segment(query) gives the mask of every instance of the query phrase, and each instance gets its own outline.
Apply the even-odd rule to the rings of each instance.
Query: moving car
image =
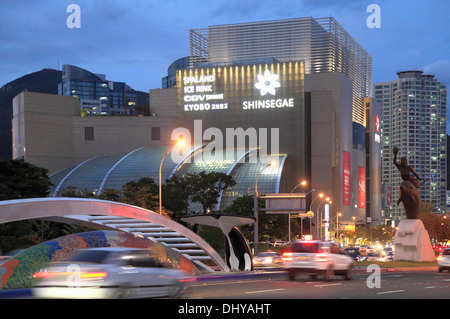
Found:
[[[437,257],[438,267],[439,272],[441,272],[444,270],[448,270],[450,273],[450,248],[444,248],[441,254]]]
[[[366,258],[365,260],[368,261],[380,261],[380,255],[378,253],[374,252],[369,252],[371,253],[367,253]]]
[[[38,298],[79,298],[83,299],[114,298],[143,298],[166,297],[180,297],[182,293],[186,291],[186,285],[192,280],[187,273],[174,269],[170,269],[150,256],[149,251],[145,249],[121,248],[94,248],[80,250],[72,259],[67,262],[56,263],[47,269],[41,270],[33,275],[38,281],[33,288],[33,295]]]
[[[253,264],[254,268],[255,268],[278,267],[282,265],[282,259],[280,254],[276,252],[268,251],[264,252],[260,252],[257,256],[253,258]]]
[[[347,280],[353,279],[353,267],[354,259],[344,254],[340,254],[337,246],[333,242],[313,241],[299,241],[301,242],[296,242],[291,246],[292,250],[283,254],[283,267],[287,270],[289,278],[293,281],[298,274],[310,274],[314,279],[319,275],[324,275],[325,280],[329,281],[333,280],[335,274],[344,275]]]
[[[394,255],[393,251],[389,251],[391,252],[387,252],[387,254],[380,259],[383,261],[393,261],[394,257]]]
[[[348,247],[344,249],[344,253],[355,260],[358,260],[361,255],[359,251],[359,248],[353,247]]]

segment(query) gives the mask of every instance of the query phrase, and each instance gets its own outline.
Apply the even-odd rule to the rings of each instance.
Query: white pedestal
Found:
[[[394,260],[411,261],[417,262],[428,261],[435,261],[435,254],[432,248],[428,233],[420,219],[408,219],[400,221],[394,240],[395,247]]]

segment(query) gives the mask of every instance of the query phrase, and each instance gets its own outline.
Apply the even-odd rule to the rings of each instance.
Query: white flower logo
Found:
[[[256,88],[260,90],[261,97],[269,93],[273,95],[276,93],[275,88],[276,88],[280,87],[280,83],[278,81],[279,75],[277,74],[272,74],[269,70],[265,70],[264,75],[259,74],[257,75],[258,81],[255,85]]]

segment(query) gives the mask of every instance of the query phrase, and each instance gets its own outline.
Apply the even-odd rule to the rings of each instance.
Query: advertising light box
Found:
[[[179,111],[184,112],[203,113],[235,111],[250,112],[279,111],[285,109],[290,109],[302,103],[303,93],[303,63],[299,61],[277,63],[244,65],[220,67],[212,67],[177,70],[177,100]]]

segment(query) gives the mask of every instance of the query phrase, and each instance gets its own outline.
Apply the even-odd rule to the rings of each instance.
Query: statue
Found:
[[[419,177],[412,167],[407,164],[407,158],[402,156],[400,163],[397,163],[397,155],[399,150],[398,147],[394,147],[393,151],[394,155],[393,163],[397,168],[400,174],[403,181],[399,187],[399,198],[396,205],[398,205],[402,202],[406,213],[407,219],[419,219],[420,209],[420,197],[418,189],[421,185],[418,180],[424,181]]]
[[[424,227],[423,222],[419,219],[420,209],[420,196],[418,190],[425,180],[421,179],[411,166],[408,166],[406,157],[402,157],[400,163],[397,163],[397,159],[398,147],[394,147],[393,151],[394,155],[393,163],[397,168],[401,176],[402,181],[399,187],[399,198],[396,205],[398,205],[402,202],[408,219],[400,221],[394,238],[395,248],[394,260],[412,261],[416,262],[427,261],[435,261],[435,256],[431,244],[428,232]],[[421,185],[418,180],[422,180]]]
[[[408,166],[406,156],[402,157],[400,163],[401,164],[397,163],[397,156],[399,149],[398,147],[394,147],[393,151],[394,155],[393,163],[397,168],[401,176],[403,181],[409,181],[418,189],[421,185],[417,180],[417,179],[422,181],[423,184],[424,180],[418,176],[418,175],[411,166]]]

